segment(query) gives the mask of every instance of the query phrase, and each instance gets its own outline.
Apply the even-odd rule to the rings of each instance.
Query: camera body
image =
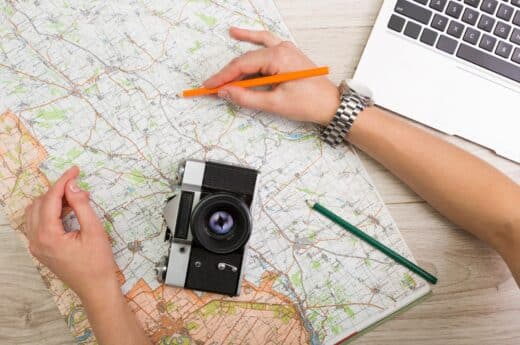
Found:
[[[169,255],[163,258],[156,266],[157,279],[162,283],[185,288],[234,296],[239,295],[247,250],[247,245],[252,229],[251,207],[256,190],[258,175],[257,170],[212,161],[186,160],[179,169],[180,183],[180,192],[168,199],[164,211],[164,219],[166,223],[165,241],[170,243]]]

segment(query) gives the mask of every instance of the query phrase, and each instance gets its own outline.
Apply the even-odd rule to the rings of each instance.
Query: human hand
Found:
[[[326,77],[315,77],[282,83],[274,86],[271,90],[265,91],[253,90],[230,86],[221,89],[218,96],[244,107],[275,113],[294,120],[313,122],[322,125],[328,124],[333,117],[339,105],[339,92],[335,85]],[[308,58],[291,42],[283,41],[268,31],[255,31],[236,28],[230,28],[230,35],[235,39],[266,46],[257,50],[248,52],[232,61],[219,72],[204,82],[204,86],[208,88],[214,88],[253,74],[272,75],[299,70],[313,68],[317,66]]]
[[[73,290],[77,293],[80,299],[95,299],[108,289],[119,289],[116,273],[117,269],[108,238],[100,221],[89,203],[89,193],[80,189],[74,182],[79,173],[78,167],[73,167],[63,174],[49,190],[49,191],[35,200],[26,210],[26,218],[25,231],[28,238],[30,251],[40,262],[46,266]],[[62,221],[63,203],[68,204],[76,214],[80,225],[80,231],[65,232]]]

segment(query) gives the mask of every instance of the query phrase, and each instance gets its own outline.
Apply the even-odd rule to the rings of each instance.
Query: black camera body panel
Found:
[[[226,295],[235,296],[239,294],[240,280],[243,276],[239,273],[242,271],[242,264],[245,253],[243,249],[229,254],[215,254],[204,250],[204,248],[194,245],[191,251],[191,258],[184,287],[190,289],[218,293]],[[237,272],[231,269],[219,270],[216,263],[225,261],[227,264],[237,268]],[[196,262],[201,262],[201,268],[194,267]]]
[[[247,245],[252,229],[251,209],[257,185],[258,170],[217,162],[206,162],[195,160],[187,160],[178,172],[181,177],[180,192],[168,200],[164,210],[164,217],[167,226],[165,240],[171,242],[169,255],[156,265],[157,280],[166,284],[196,290],[212,292],[234,296],[239,294],[247,251]]]
[[[203,192],[211,193],[218,192],[225,192],[237,195],[243,198],[245,203],[250,207],[255,193],[258,171],[253,169],[215,162],[208,161],[206,163],[202,186]]]

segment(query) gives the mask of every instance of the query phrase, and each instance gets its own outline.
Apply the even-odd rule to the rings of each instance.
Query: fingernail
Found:
[[[69,184],[69,188],[71,192],[76,193],[80,192],[81,190],[77,185],[75,180],[72,180]]]
[[[228,90],[224,89],[220,90],[219,89],[218,96],[221,98],[227,101],[229,101],[231,100],[231,96]]]

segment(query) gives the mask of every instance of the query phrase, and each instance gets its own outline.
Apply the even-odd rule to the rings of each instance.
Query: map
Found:
[[[123,292],[150,338],[157,344],[333,344],[363,330],[430,291],[424,281],[317,214],[304,203],[307,198],[316,200],[405,256],[413,258],[353,149],[333,149],[320,142],[317,128],[267,114],[239,108],[215,98],[182,99],[176,96],[180,90],[197,86],[233,58],[255,47],[231,40],[226,32],[231,25],[272,31],[287,39],[291,37],[272,0],[101,1],[77,0],[14,2],[0,0],[0,205],[17,231],[22,230],[24,207],[49,187],[70,165],[81,167],[80,187],[91,192],[92,204],[110,236]],[[253,211],[254,223],[245,278],[240,296],[234,298],[159,285],[153,267],[170,248],[163,240],[165,228],[161,212],[167,198],[174,194],[177,165],[186,158],[220,160],[261,170],[260,185]],[[78,297],[41,264],[35,262],[78,344],[97,343]]]

